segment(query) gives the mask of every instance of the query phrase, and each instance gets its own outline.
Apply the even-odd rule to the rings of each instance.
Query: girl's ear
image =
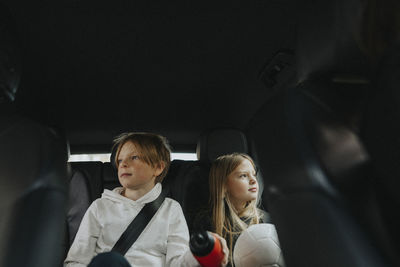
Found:
[[[223,199],[228,198],[228,192],[226,188],[225,189],[223,193]]]

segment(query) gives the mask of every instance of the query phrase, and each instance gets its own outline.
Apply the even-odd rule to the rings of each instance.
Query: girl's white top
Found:
[[[138,200],[134,201],[121,195],[122,187],[116,188],[112,191],[108,190],[104,190],[102,197],[94,201],[85,213],[74,241],[65,260],[64,265],[68,267],[79,266],[87,266],[95,255],[104,252],[110,251],[121,235],[143,207],[145,204],[154,200],[158,197],[162,189],[161,184],[157,183],[154,188]],[[166,198],[157,212],[132,246],[124,256],[132,266],[200,266],[189,250],[189,234],[187,225],[180,204],[171,198]]]

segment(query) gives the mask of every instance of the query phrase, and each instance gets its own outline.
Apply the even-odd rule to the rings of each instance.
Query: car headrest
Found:
[[[225,154],[230,154],[235,152],[242,153],[248,153],[248,147],[247,140],[245,135],[242,131],[235,129],[215,129],[204,132],[200,137],[198,141],[196,151],[198,160],[208,162],[212,162],[218,157]]]
[[[110,162],[112,167],[116,170],[117,170],[117,167],[115,163],[115,159],[117,150],[117,146],[113,146],[111,151],[110,158]]]
[[[339,77],[329,77],[330,79],[351,80],[350,82],[359,82],[360,77],[365,77],[369,70],[369,65],[365,56],[361,51],[360,45],[360,36],[364,17],[365,5],[358,0],[340,0],[338,1],[328,1],[320,2],[310,1],[302,2],[299,8],[299,18],[296,53],[297,60],[298,81],[301,82],[309,79],[313,76],[329,73]]]
[[[103,174],[102,172],[103,178],[103,184],[104,188],[112,190],[113,189],[116,187],[117,187],[121,186],[119,182],[117,171],[115,167],[114,168],[114,164],[105,162],[104,164],[103,162]]]
[[[1,35],[0,44],[0,103],[13,102],[16,94],[19,83],[20,77],[20,72],[21,66],[19,43],[17,40],[17,33],[16,26],[14,22],[13,17],[5,6],[0,5],[0,37]]]

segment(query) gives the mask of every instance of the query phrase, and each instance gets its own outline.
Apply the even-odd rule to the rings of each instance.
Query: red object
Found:
[[[198,256],[194,255],[194,256],[200,264],[201,266],[206,267],[220,267],[222,261],[224,257],[224,253],[223,252],[221,243],[214,235],[210,235],[214,240],[214,245],[212,249],[207,255],[203,256]]]

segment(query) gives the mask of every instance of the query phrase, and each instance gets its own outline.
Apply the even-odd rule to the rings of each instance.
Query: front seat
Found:
[[[395,128],[398,134],[397,120],[385,120],[383,114],[392,107],[381,103],[373,109],[367,105],[370,95],[380,95],[383,89],[376,87],[374,62],[376,58],[366,56],[365,51],[372,37],[382,36],[381,28],[374,23],[384,18],[381,5],[388,7],[399,1],[361,1],[355,0],[313,1],[309,0],[299,3],[296,53],[297,57],[297,86],[283,90],[274,96],[256,115],[248,131],[256,146],[258,158],[262,172],[268,174],[265,178],[264,201],[268,201],[271,216],[276,226],[287,266],[322,266],[326,267],[347,266],[358,267],[399,266],[398,249],[393,245],[398,239],[398,201],[398,172],[392,159],[398,154],[398,149],[387,150],[388,144],[396,144],[399,135],[387,130]],[[395,85],[391,89],[399,90],[394,75],[390,79]],[[397,71],[399,62],[394,63],[392,57],[391,66]],[[399,25],[387,18],[387,25]],[[389,207],[385,205],[384,199],[393,201]],[[364,33],[368,44],[363,44]],[[373,17],[374,12],[379,18]],[[385,189],[386,196],[382,195]]]
[[[61,262],[61,242],[63,238],[65,211],[67,196],[65,183],[67,175],[67,149],[66,142],[55,132],[50,129],[18,115],[14,107],[14,103],[19,80],[20,66],[17,36],[12,17],[4,6],[0,6],[0,147],[0,262],[0,266],[15,267],[55,267]]]

